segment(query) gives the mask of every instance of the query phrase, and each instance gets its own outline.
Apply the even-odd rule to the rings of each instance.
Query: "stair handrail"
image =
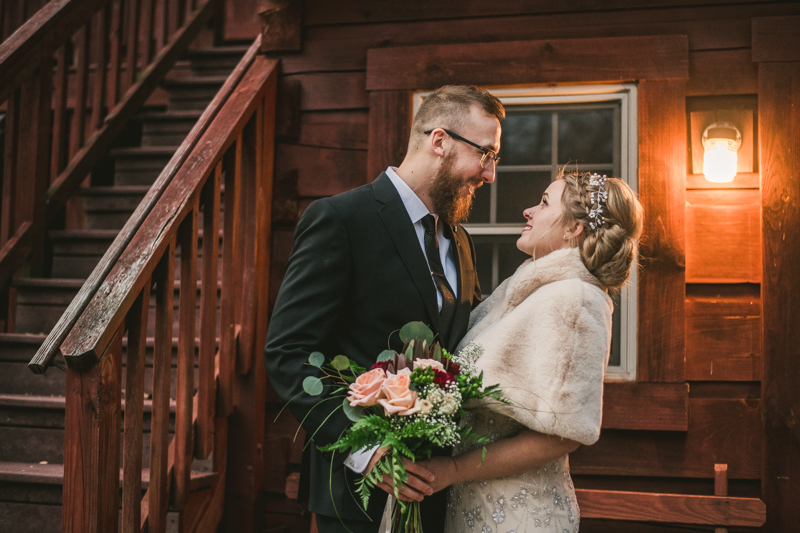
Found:
[[[259,391],[252,399],[252,406],[265,404],[263,369],[255,355],[265,342],[269,293],[269,263],[277,62],[257,53],[261,39],[256,39],[239,66],[235,84],[227,97],[214,100],[219,109],[199,138],[187,139],[186,155],[158,178],[172,176],[158,198],[60,346],[66,366],[63,532],[117,531],[121,496],[121,523],[124,531],[164,531],[168,509],[195,513],[191,521],[207,530],[215,530],[222,516],[228,453],[228,420],[243,381]],[[144,375],[151,296],[155,295],[152,411],[151,415],[149,489],[142,499],[142,438]],[[192,458],[207,458],[212,451],[214,471],[210,498],[203,505],[191,504]],[[175,438],[169,439],[170,373],[176,373]],[[177,330],[177,369],[171,370],[173,332]],[[121,380],[123,337],[127,333],[125,382]],[[175,284],[176,249],[180,247],[180,281]],[[124,428],[120,428],[121,393],[125,394]],[[255,469],[253,491],[259,487],[264,474]],[[198,381],[196,394],[194,380],[196,347]],[[202,255],[197,258],[202,226]],[[222,256],[219,261],[220,228],[222,232]],[[119,467],[123,453],[121,489]],[[220,208],[224,187],[224,210]],[[194,340],[199,328],[199,346]],[[200,306],[197,318],[198,287]],[[223,274],[218,282],[218,266]]]
[[[63,314],[29,363],[29,367],[35,374],[42,374],[50,367],[58,354],[61,346],[85,309],[96,294],[117,261],[158,201],[180,168],[217,115],[223,104],[228,98],[256,57],[261,43],[261,34],[254,41],[202,114],[187,136],[134,211]]]
[[[43,253],[47,221],[63,213],[67,202],[102,157],[106,154],[125,125],[145,102],[176,61],[225,0],[215,0],[52,0],[31,17],[0,45],[0,103],[6,106],[6,153],[11,155],[5,162],[3,205],[0,211],[0,290],[5,289],[14,275],[28,262],[34,275],[43,270]],[[70,74],[67,44],[75,42],[75,75]],[[94,77],[93,92],[88,94],[90,75]],[[159,27],[154,18],[157,13],[163,18]],[[68,119],[68,106],[73,109],[71,125]]]

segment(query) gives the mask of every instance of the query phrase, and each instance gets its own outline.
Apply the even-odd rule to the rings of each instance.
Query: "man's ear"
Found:
[[[442,129],[436,129],[428,136],[430,137],[429,142],[430,148],[436,155],[440,157],[444,157],[444,149],[443,145],[444,141],[446,135]]]

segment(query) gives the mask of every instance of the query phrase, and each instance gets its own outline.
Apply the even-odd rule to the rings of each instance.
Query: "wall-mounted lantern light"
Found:
[[[703,173],[707,181],[718,183],[732,182],[737,172],[737,154],[742,142],[742,135],[736,127],[726,122],[715,122],[706,128],[702,136],[702,145],[704,150],[703,167]]]

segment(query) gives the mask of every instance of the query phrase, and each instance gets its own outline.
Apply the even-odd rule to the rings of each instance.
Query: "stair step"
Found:
[[[247,46],[226,46],[189,50],[185,55],[190,61],[190,65],[192,72],[198,75],[210,76],[215,75],[228,75],[238,63],[249,47]]]
[[[53,257],[51,274],[53,277],[88,278],[118,234],[118,230],[98,230],[67,230],[51,231],[48,235],[53,248]],[[202,279],[202,263],[203,229],[199,230],[198,246],[198,261],[197,276],[198,280]],[[176,279],[180,277],[180,263],[181,251],[180,246],[176,252],[175,271]],[[218,245],[220,258],[222,255],[222,230],[220,230]],[[218,268],[217,277],[222,280],[221,268]]]
[[[12,285],[16,290],[17,295],[16,304],[16,333],[46,333],[52,329],[84,283],[83,279],[21,278],[14,281]],[[180,282],[176,280],[173,311],[173,330],[176,337],[179,316],[178,311],[179,302],[178,291]],[[148,322],[148,335],[152,336],[154,332],[155,312],[155,294],[151,294]],[[201,283],[197,282],[196,310],[199,315]],[[219,308],[219,292],[222,284],[218,281],[217,288],[217,299]],[[199,334],[199,319],[196,319],[196,330]]]
[[[202,114],[199,110],[183,111],[151,112],[140,113],[137,118],[142,124],[142,146],[179,146],[185,139]]]
[[[172,111],[195,110],[204,110],[226,80],[228,76],[191,76],[187,77],[166,79],[162,84],[168,94],[168,103],[167,110]]]
[[[110,151],[109,155],[114,159],[114,184],[118,186],[143,185],[148,187],[153,184],[178,148],[174,146],[147,146],[145,147],[119,148]]]

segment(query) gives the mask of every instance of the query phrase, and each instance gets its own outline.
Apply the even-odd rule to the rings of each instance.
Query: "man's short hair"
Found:
[[[467,121],[471,107],[476,107],[482,110],[489,116],[493,116],[500,120],[505,119],[505,111],[501,102],[485,89],[473,86],[452,85],[442,87],[425,97],[418,110],[412,125],[412,138],[422,136],[423,132],[435,128],[443,128],[450,129],[458,133],[463,125]]]

